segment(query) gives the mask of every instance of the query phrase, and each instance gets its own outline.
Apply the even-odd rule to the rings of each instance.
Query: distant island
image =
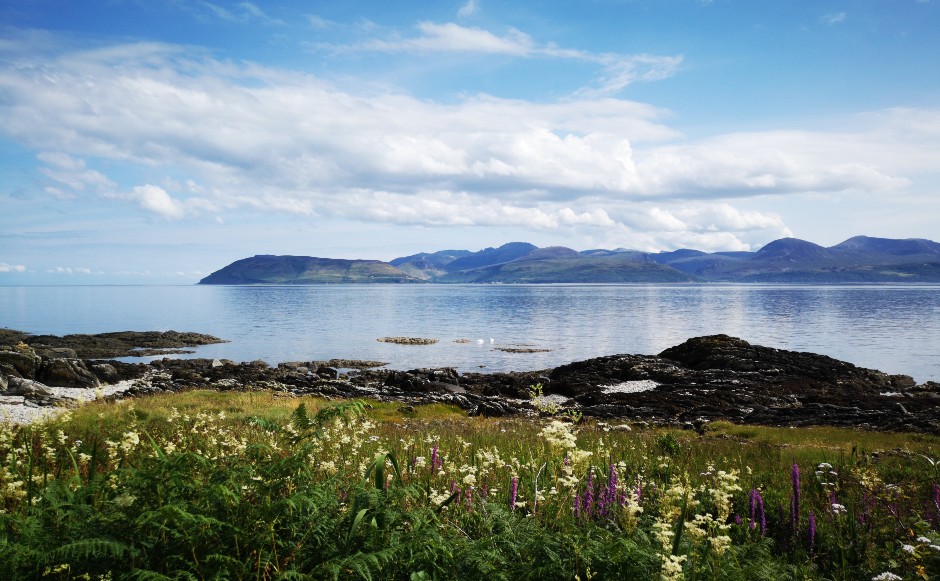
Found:
[[[236,261],[202,279],[198,284],[215,285],[366,283],[653,283],[711,282],[798,283],[940,283],[940,243],[924,239],[891,239],[857,236],[829,248],[795,238],[783,238],[770,243],[755,252],[707,252],[691,249],[654,253],[626,249],[577,251],[564,247],[540,247],[524,242],[514,242],[476,252],[465,250],[445,250],[402,257],[390,261],[333,259],[302,256],[259,255]]]

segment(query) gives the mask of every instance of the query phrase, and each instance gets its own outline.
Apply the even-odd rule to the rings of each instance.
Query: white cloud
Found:
[[[527,34],[512,27],[502,36],[481,28],[467,27],[454,23],[440,24],[426,21],[417,24],[419,35],[411,37],[394,36],[388,39],[373,39],[353,45],[320,45],[319,47],[341,52],[352,51],[372,51],[390,53],[471,53],[499,55],[523,58],[538,58],[559,59],[580,62],[600,68],[600,72],[594,84],[576,92],[574,96],[585,95],[594,97],[616,95],[629,85],[638,81],[649,82],[667,79],[675,74],[683,60],[682,55],[666,56],[644,54],[624,55],[613,53],[593,53],[577,49],[570,49],[551,44],[538,44]]]
[[[522,227],[536,229],[570,229],[598,239],[622,239],[638,245],[725,244],[740,247],[789,231],[779,216],[736,209],[734,199],[815,194],[868,194],[913,190],[918,172],[935,172],[940,165],[940,111],[919,109],[892,109],[846,119],[838,131],[786,130],[727,134],[692,142],[668,125],[669,112],[646,104],[608,97],[598,90],[550,103],[472,94],[447,105],[396,92],[359,93],[343,90],[313,76],[250,64],[235,64],[170,45],[148,43],[20,57],[15,42],[1,55],[16,66],[1,68],[0,134],[40,153],[43,173],[62,196],[85,189],[169,220],[249,211],[409,225]],[[497,37],[478,29],[439,27],[424,37],[442,44],[536,53],[549,50],[522,34]],[[656,62],[637,58],[632,75],[658,75]],[[627,82],[610,77],[611,88]],[[616,59],[597,64],[615,67]],[[109,177],[93,168],[108,168]]]
[[[521,31],[511,27],[505,36],[499,36],[481,28],[466,27],[453,23],[438,24],[431,22],[421,22],[416,26],[422,35],[412,38],[384,40],[375,39],[356,45],[344,47],[333,47],[351,50],[359,50],[389,52],[471,52],[526,57],[531,56],[539,51],[530,37]]]
[[[847,12],[838,12],[834,13],[827,14],[821,17],[820,21],[825,24],[830,26],[843,23],[847,17]]]
[[[90,187],[98,191],[114,187],[114,183],[100,172],[86,168],[85,161],[59,152],[43,152],[37,155],[38,159],[48,165],[39,170],[49,178],[66,186],[73,191],[81,192]],[[72,197],[73,194],[54,187],[47,187],[47,191],[55,197],[62,199]]]
[[[205,11],[220,19],[232,22],[246,22],[254,20],[266,24],[281,25],[285,24],[282,20],[270,17],[260,8],[255,4],[251,2],[241,2],[236,5],[237,10],[229,10],[217,4],[202,0],[192,5],[194,7],[200,7]],[[181,5],[187,7],[186,2]]]
[[[472,15],[477,12],[478,8],[476,0],[468,0],[458,11],[458,16],[462,18],[466,18]]]
[[[88,268],[80,267],[66,267],[58,266],[52,269],[49,269],[45,272],[53,274],[65,274],[72,275],[79,274],[88,275],[92,274],[92,270]]]
[[[683,61],[683,56],[661,56],[641,54],[628,56],[608,55],[601,59],[604,66],[603,72],[598,79],[598,87],[587,87],[578,91],[579,95],[602,96],[615,95],[630,85],[638,81],[648,82],[666,79],[674,75]]]
[[[307,20],[311,27],[322,30],[328,29],[337,26],[337,23],[333,21],[314,14],[309,14],[311,15],[307,15]]]
[[[169,218],[181,218],[186,214],[185,207],[181,202],[173,198],[164,190],[157,186],[146,185],[135,187],[128,197],[137,203],[144,209]]]
[[[205,211],[218,211],[218,206],[214,203],[203,198],[193,197],[181,200],[173,197],[166,190],[161,187],[149,184],[136,186],[128,193],[111,193],[105,194],[106,198],[131,201],[135,203],[141,208],[164,218],[172,220],[178,219]]]
[[[25,265],[18,265],[0,262],[0,273],[9,273],[16,272],[18,273],[27,271]]]

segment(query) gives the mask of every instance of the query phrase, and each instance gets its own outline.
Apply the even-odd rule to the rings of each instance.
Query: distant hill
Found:
[[[408,275],[399,269],[385,262],[369,260],[354,260],[332,259],[298,256],[257,255],[253,257],[236,261],[202,279],[198,284],[243,285],[266,284],[314,284],[337,283],[395,283],[418,282],[417,278]]]
[[[445,250],[432,253],[423,253],[394,259],[389,263],[409,275],[419,279],[426,280],[445,274],[447,266],[456,260],[474,254],[467,250]]]
[[[582,256],[577,254],[570,256],[535,258],[524,257],[507,263],[454,272],[441,277],[437,282],[454,283],[610,283],[691,282],[694,278],[668,266],[649,261],[637,260],[629,254],[614,254],[607,256]]]
[[[483,250],[455,260],[446,266],[446,271],[451,272],[473,269],[510,262],[525,256],[538,249],[534,244],[521,242],[506,243],[498,248],[487,248]]]
[[[332,283],[536,283],[757,282],[792,283],[940,282],[940,243],[922,239],[900,240],[857,236],[829,248],[796,238],[785,238],[771,242],[755,252],[735,251],[709,253],[693,249],[651,253],[619,248],[614,250],[594,249],[580,252],[564,247],[539,248],[529,243],[515,242],[475,252],[467,250],[446,250],[397,258],[388,263],[371,260],[345,260],[296,256],[261,255],[237,261],[203,279],[199,284],[309,284]]]

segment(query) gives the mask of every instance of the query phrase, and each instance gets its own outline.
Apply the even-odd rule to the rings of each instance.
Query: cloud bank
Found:
[[[222,61],[188,47],[162,43],[135,43],[76,50],[62,46],[32,51],[28,42],[1,44],[0,114],[5,120],[0,133],[35,151],[50,195],[124,203],[163,220],[213,219],[230,212],[259,212],[423,226],[509,226],[540,230],[570,229],[589,238],[649,248],[694,246],[705,249],[747,248],[753,243],[791,234],[777,214],[740,209],[737,202],[760,196],[855,195],[902,191],[912,184],[909,173],[932,171],[940,165],[940,114],[910,109],[883,111],[854,119],[851,128],[827,132],[790,130],[727,134],[692,142],[669,125],[670,112],[650,105],[611,96],[632,82],[662,79],[674,74],[682,57],[593,54],[541,44],[516,29],[501,36],[482,29],[425,22],[411,38],[373,40],[347,49],[393,52],[475,51],[524,58],[552,58],[594,63],[602,70],[596,82],[558,101],[536,102],[476,93],[446,104],[395,91],[355,92],[312,75],[254,64]],[[250,3],[242,3],[242,13],[256,18]]]

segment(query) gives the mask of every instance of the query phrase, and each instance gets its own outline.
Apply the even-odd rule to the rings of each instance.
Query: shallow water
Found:
[[[37,333],[93,333],[126,330],[172,330],[201,332],[228,339],[229,343],[199,347],[193,357],[227,358],[239,361],[259,359],[272,362],[342,358],[382,360],[398,369],[452,365],[462,371],[494,371],[542,369],[577,360],[618,353],[654,354],[694,336],[724,333],[772,347],[821,353],[867,367],[911,375],[919,381],[940,381],[940,286],[650,285],[341,285],[333,286],[156,286],[0,287],[0,326]],[[435,345],[409,346],[375,341],[384,336],[413,336],[439,339]],[[506,353],[497,347],[526,347],[551,350],[537,353]]]

